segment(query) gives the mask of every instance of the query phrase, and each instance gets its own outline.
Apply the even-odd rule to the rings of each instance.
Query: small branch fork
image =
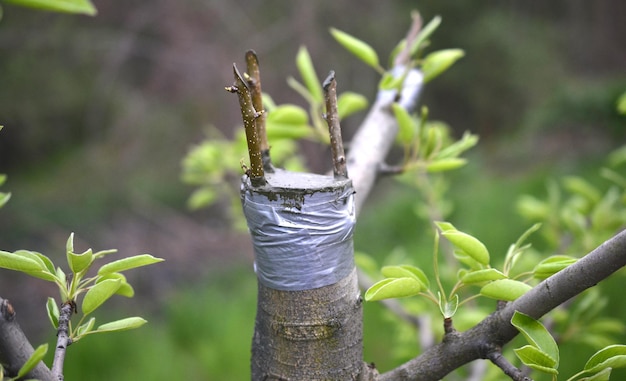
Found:
[[[337,106],[337,98],[335,74],[335,71],[330,71],[329,75],[323,83],[323,87],[326,106],[326,113],[324,116],[329,128],[331,149],[333,162],[333,172],[336,179],[342,178],[344,179],[348,177],[346,161],[342,138]]]
[[[514,381],[532,381],[532,379],[526,376],[523,371],[513,365],[502,355],[501,348],[493,346],[493,347],[488,349],[486,356],[491,362],[497,366],[508,376]]]

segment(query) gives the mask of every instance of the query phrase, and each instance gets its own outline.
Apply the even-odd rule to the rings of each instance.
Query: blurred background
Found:
[[[432,39],[432,49],[462,48],[467,55],[448,72],[424,89],[422,102],[430,107],[431,118],[447,122],[458,136],[468,129],[482,139],[470,155],[471,165],[451,176],[450,197],[456,206],[450,219],[460,228],[468,227],[495,252],[503,252],[528,225],[515,212],[514,203],[521,193],[545,193],[545,179],[572,173],[593,174],[608,152],[626,141],[625,119],[615,111],[615,102],[626,87],[626,4],[623,0],[571,1],[404,1],[346,0],[294,2],[271,0],[167,0],[110,2],[94,0],[99,14],[94,18],[31,11],[3,4],[0,26],[0,125],[0,172],[9,176],[2,190],[13,194],[10,202],[0,211],[1,250],[29,249],[42,252],[61,264],[68,235],[75,231],[77,250],[118,248],[120,257],[147,252],[167,261],[127,274],[138,295],[130,300],[115,300],[98,322],[134,315],[144,316],[151,324],[134,332],[90,337],[69,348],[66,379],[110,379],[110,364],[115,364],[116,379],[232,380],[249,378],[248,364],[255,309],[255,283],[249,239],[246,233],[229,229],[227,202],[194,212],[185,207],[192,188],[181,182],[181,161],[190,148],[202,140],[211,126],[230,136],[241,121],[235,97],[222,89],[232,83],[232,62],[243,66],[243,53],[252,47],[260,57],[264,89],[278,103],[306,104],[284,81],[297,73],[294,60],[300,45],[308,47],[320,78],[335,69],[341,91],[350,89],[373,99],[380,76],[342,49],[327,32],[331,25],[367,41],[385,59],[410,26],[410,11],[417,8],[426,21],[439,14],[444,21]],[[416,201],[413,192],[390,180],[382,180],[363,213],[355,237],[356,247],[382,260],[403,241],[409,254],[420,251],[416,236],[431,227],[406,206]],[[1,271],[0,295],[11,300],[27,333],[35,344],[52,338],[43,304],[52,291],[44,282]],[[411,354],[389,352],[400,329],[378,304],[366,304],[366,359],[387,370]],[[302,146],[308,166],[319,173],[328,169],[317,147]],[[348,138],[364,117],[364,112],[346,120],[343,127]]]

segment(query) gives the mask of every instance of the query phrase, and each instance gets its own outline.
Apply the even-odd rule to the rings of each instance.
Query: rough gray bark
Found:
[[[6,374],[15,376],[24,363],[28,360],[34,351],[34,349],[26,337],[19,325],[16,318],[16,313],[9,301],[0,297],[0,363],[3,364]],[[38,379],[42,381],[54,381],[53,373],[51,372],[42,361],[27,375],[30,378]]]

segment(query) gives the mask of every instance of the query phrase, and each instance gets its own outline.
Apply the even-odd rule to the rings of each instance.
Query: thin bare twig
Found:
[[[330,71],[329,75],[323,83],[324,97],[325,95],[326,110],[325,119],[329,127],[331,151],[332,151],[333,168],[334,178],[346,178],[348,177],[345,154],[343,144],[337,106],[337,98],[335,74],[335,71]]]
[[[494,347],[493,350],[489,351],[486,356],[491,362],[497,366],[508,376],[514,381],[532,381],[532,379],[526,376],[523,371],[516,367],[507,360],[502,354],[500,348]]]
[[[255,110],[252,100],[250,90],[246,82],[239,72],[235,64],[233,64],[233,70],[235,81],[234,85],[224,88],[231,93],[237,93],[239,100],[241,112],[245,129],[251,168],[249,175],[252,186],[257,187],[265,185],[266,181],[264,175],[263,161],[261,152],[259,134],[256,125],[256,120],[262,113]]]
[[[394,66],[408,66],[410,59],[410,53],[411,47],[414,41],[421,30],[422,24],[422,19],[418,11],[413,11],[411,14],[413,20],[410,28],[405,39],[405,44],[404,48],[396,57],[394,61]]]

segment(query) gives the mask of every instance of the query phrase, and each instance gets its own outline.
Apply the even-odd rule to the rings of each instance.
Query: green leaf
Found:
[[[584,370],[590,372],[595,372],[594,373],[607,368],[619,368],[626,367],[626,345],[611,345],[596,352],[587,362],[584,367]]]
[[[314,68],[312,60],[306,47],[301,46],[296,57],[296,65],[307,89],[310,95],[315,102],[322,103],[323,101],[323,97],[321,85]]]
[[[145,266],[156,263],[164,261],[163,259],[154,257],[154,256],[147,254],[142,254],[140,255],[134,256],[114,261],[104,265],[98,270],[98,275],[102,276],[106,274],[120,272],[139,267]]]
[[[92,316],[87,322],[78,327],[75,334],[74,341],[77,341],[83,336],[90,333],[92,331],[95,324],[96,319]]]
[[[97,332],[105,332],[120,331],[138,328],[145,324],[147,321],[140,317],[131,317],[115,321],[101,325],[97,328]]]
[[[40,265],[39,269],[32,271],[23,271],[27,274],[44,280],[53,282],[57,279],[55,275],[54,270],[52,263],[48,258],[41,254],[36,252],[25,250],[17,250],[13,254],[23,257],[31,259],[35,261]],[[50,271],[49,267],[52,267],[52,271]]]
[[[379,90],[390,90],[397,89],[399,90],[404,80],[404,76],[395,76],[390,72],[385,72],[382,77],[379,83]]]
[[[384,299],[405,297],[417,295],[422,291],[422,283],[413,277],[406,277],[402,278],[387,278],[378,282],[368,289],[365,294],[365,301],[376,301]]]
[[[312,136],[313,131],[308,124],[308,114],[304,109],[298,106],[289,104],[285,104],[277,107],[267,115],[266,123],[267,135],[269,139],[298,139]]]
[[[573,194],[577,194],[582,196],[586,199],[594,204],[600,201],[601,197],[600,191],[595,187],[585,180],[579,177],[569,176],[563,180],[564,187]]]
[[[473,147],[478,143],[479,137],[476,135],[467,132],[466,131],[461,139],[446,147],[437,153],[436,158],[441,159],[457,157],[462,153]]]
[[[399,104],[394,102],[391,106],[396,120],[399,128],[397,136],[398,141],[403,144],[408,144],[412,143],[416,136],[418,131],[418,124],[416,120]]]
[[[46,11],[50,11],[70,13],[83,14],[92,16],[97,13],[96,9],[90,0],[3,0],[7,3]]]
[[[556,255],[548,258],[544,260],[537,264],[533,270],[533,274],[535,278],[541,279],[545,279],[551,276],[569,266],[577,262],[578,259],[570,256],[562,255]]]
[[[218,194],[216,190],[212,187],[201,187],[193,192],[188,200],[188,204],[189,208],[193,210],[197,210],[203,207],[209,206],[213,204],[217,199]]]
[[[109,273],[101,276],[97,279],[96,284],[109,279],[118,280],[122,281],[121,282],[120,286],[116,293],[118,295],[124,296],[130,298],[134,296],[134,290],[130,284],[128,283],[126,278],[123,274],[119,273]]]
[[[58,329],[58,325],[60,313],[59,312],[58,306],[54,298],[50,297],[49,297],[46,304],[47,313],[50,321],[55,329]]]
[[[451,223],[443,221],[434,221],[435,224],[439,229],[442,233],[448,231],[457,231],[457,230]]]
[[[67,252],[67,258],[68,264],[70,268],[74,274],[78,274],[88,269],[93,262],[93,254],[92,249],[89,249],[84,252],[79,254],[71,252]]]
[[[424,43],[424,42],[428,40],[433,33],[439,26],[441,23],[442,19],[440,16],[436,16],[431,20],[421,29],[412,45],[410,50],[410,54],[412,57],[415,56]]]
[[[0,251],[0,268],[1,268],[28,273],[36,273],[45,270],[45,266],[42,262],[32,258],[25,256],[4,251]]]
[[[338,116],[340,120],[342,120],[351,115],[367,108],[368,104],[368,101],[366,97],[360,94],[353,92],[348,92],[343,93],[339,95],[337,100]]]
[[[520,297],[532,288],[532,287],[522,282],[510,279],[500,279],[489,283],[482,287],[480,291],[481,295],[497,300],[512,301]]]
[[[423,289],[427,289],[429,286],[429,281],[427,277],[424,272],[420,269],[414,266],[408,265],[400,265],[398,266],[385,266],[381,269],[381,273],[388,278],[394,278],[413,277],[421,283]]]
[[[363,41],[344,32],[335,28],[330,28],[330,31],[333,37],[346,49],[358,58],[370,66],[377,70],[381,70],[379,63],[378,55],[372,47]]]
[[[557,364],[548,354],[533,346],[527,345],[523,347],[514,349],[515,354],[525,365],[533,369],[555,375],[559,373],[556,368]]]
[[[40,361],[44,358],[48,350],[48,343],[39,346],[35,349],[33,353],[20,369],[17,374],[16,379],[20,379],[22,378],[38,365]]]
[[[448,230],[446,231],[442,231],[442,235],[456,247],[478,262],[484,265],[488,265],[490,258],[488,250],[482,242],[476,238],[466,233],[456,230]]]
[[[0,186],[1,186],[6,182],[7,176],[6,174],[0,174]]]
[[[626,115],[626,91],[619,96],[619,97],[616,103],[616,108],[619,114]]]
[[[457,169],[463,166],[467,163],[467,160],[463,158],[444,158],[442,159],[437,159],[428,163],[426,166],[426,168],[429,173],[433,173],[447,171]]]
[[[452,318],[455,314],[458,308],[459,300],[458,294],[454,294],[451,300],[443,302],[442,298],[443,300],[442,294],[438,292],[438,301],[439,308],[441,313],[444,318]]]
[[[497,269],[490,268],[484,269],[470,272],[464,275],[461,280],[464,284],[475,284],[507,278],[508,277]]]
[[[6,193],[0,192],[0,207],[4,206],[10,199],[11,197],[11,193]]]
[[[458,60],[464,56],[463,50],[459,49],[447,49],[445,50],[436,51],[427,55],[424,59],[422,65],[422,69],[424,77],[423,82],[426,83],[430,81],[444,72]]]
[[[606,368],[592,376],[581,378],[576,381],[607,381],[611,378],[610,377],[612,370],[612,368]]]
[[[539,230],[542,225],[541,223],[536,223],[533,225],[524,232],[518,239],[515,244],[515,247],[519,249],[520,248],[521,248],[523,243],[527,240],[530,235],[538,230]]]
[[[84,315],[88,315],[96,309],[118,291],[122,282],[118,279],[109,279],[96,284],[89,289],[85,295],[82,305],[82,311]]]
[[[548,330],[537,320],[516,310],[511,320],[511,324],[519,330],[529,343],[543,352],[553,360],[553,364],[549,365],[541,364],[547,366],[557,367],[559,362],[559,350],[556,342]]]

